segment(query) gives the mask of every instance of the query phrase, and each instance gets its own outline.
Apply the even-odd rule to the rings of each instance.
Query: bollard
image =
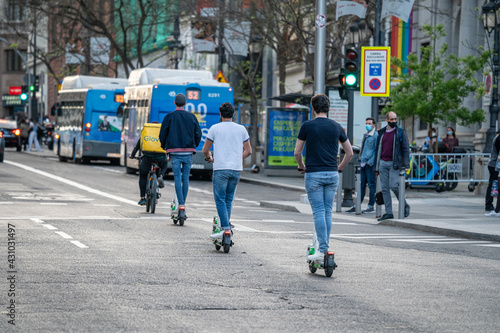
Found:
[[[361,212],[361,179],[360,175],[361,171],[361,166],[359,165],[355,165],[355,193],[356,191],[355,200],[355,214],[360,216]]]
[[[342,208],[342,171],[338,171],[339,176],[338,185],[336,193],[336,212],[340,212],[342,211],[341,206]]]
[[[375,212],[376,218],[380,218],[382,216],[381,211],[382,213],[382,206],[375,203]],[[380,178],[378,175],[376,178],[376,192],[382,191],[381,190],[381,185]]]
[[[399,199],[398,214],[398,219],[404,219],[405,205],[405,171],[406,170],[403,169],[399,170],[399,196],[398,201]]]

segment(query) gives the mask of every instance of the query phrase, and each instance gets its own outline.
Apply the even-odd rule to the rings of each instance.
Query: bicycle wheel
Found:
[[[151,196],[152,198],[151,191],[151,184],[152,184],[150,175],[152,174],[148,173],[148,178],[147,176],[148,181],[146,189],[145,197],[146,203],[146,212],[148,212],[150,211],[151,203]]]
[[[158,198],[158,188],[157,175],[155,174],[153,174],[151,178],[150,196],[151,208],[151,213],[154,214],[155,212],[156,205]]]

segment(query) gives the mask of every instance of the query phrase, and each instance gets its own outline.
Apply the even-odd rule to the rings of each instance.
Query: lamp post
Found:
[[[183,58],[183,54],[185,46],[181,43],[178,41],[173,42],[170,47],[172,49],[171,58],[175,65],[175,69],[178,69],[178,65],[180,60]]]
[[[500,15],[499,11],[500,7],[500,1],[496,0],[490,0],[490,2],[482,6],[484,28],[489,37],[494,31],[492,67],[493,65],[493,78],[491,103],[489,107],[490,117],[490,126],[486,134],[486,141],[484,151],[484,153],[490,153],[492,148],[492,142],[495,136],[497,125],[499,109],[498,100],[498,78],[500,67],[500,60],[499,55],[500,51],[499,38],[500,33],[498,24],[500,23]]]

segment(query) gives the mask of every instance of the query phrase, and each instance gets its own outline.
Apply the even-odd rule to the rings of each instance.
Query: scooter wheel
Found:
[[[225,244],[224,247],[224,253],[229,253],[230,249],[231,246],[229,244]]]
[[[469,185],[468,184],[468,188],[469,192],[473,192],[475,190],[475,186]]]
[[[174,218],[173,221],[174,224],[177,224],[178,220]]]
[[[309,265],[309,269],[311,273],[315,273],[317,270],[317,268],[311,265]]]
[[[216,244],[215,245],[215,248],[218,252],[221,248],[221,246]]]
[[[180,217],[178,220],[179,221],[179,225],[182,226],[184,225],[185,218]]]
[[[332,266],[327,266],[329,267],[325,267],[325,273],[326,277],[331,277],[333,273],[334,267]]]

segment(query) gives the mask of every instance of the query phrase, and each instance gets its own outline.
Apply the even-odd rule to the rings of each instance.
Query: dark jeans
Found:
[[[166,157],[163,159],[158,159],[144,156],[141,160],[139,167],[139,182],[140,194],[141,198],[145,197],[146,188],[147,182],[147,178],[148,174],[151,169],[151,163],[156,162],[161,169],[159,175],[163,176],[167,169],[168,163],[167,165]]]
[[[374,167],[367,164],[361,168],[361,194],[360,192],[361,200],[361,204],[365,196],[366,190],[366,185],[368,185],[370,191],[369,195],[369,199],[368,206],[373,207],[375,202],[376,184],[376,177]]]
[[[498,179],[499,172],[495,171],[495,167],[489,166],[488,165],[489,177],[489,181],[485,197],[485,208],[489,210],[493,210],[493,197],[491,196],[491,192],[493,181]],[[497,207],[498,205],[498,200],[497,202]]]

